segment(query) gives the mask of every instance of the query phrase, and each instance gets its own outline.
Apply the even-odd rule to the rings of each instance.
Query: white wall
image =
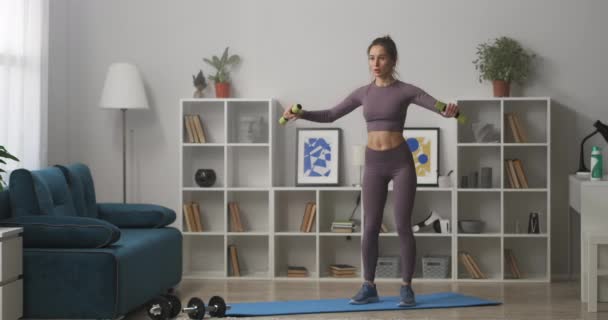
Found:
[[[114,61],[130,60],[139,66],[145,79],[151,110],[128,113],[130,153],[129,198],[133,201],[158,203],[176,209],[178,205],[178,100],[192,95],[191,75],[202,68],[206,76],[211,70],[201,59],[221,52],[226,45],[243,57],[242,66],[233,73],[235,94],[240,97],[274,97],[284,104],[299,102],[311,109],[325,108],[336,104],[351,90],[369,80],[365,49],[374,37],[390,33],[398,45],[401,61],[399,67],[402,80],[417,84],[438,98],[448,100],[458,97],[489,96],[492,91],[488,83],[478,83],[473,63],[477,44],[504,35],[513,37],[539,55],[538,74],[522,94],[532,96],[549,96],[554,99],[552,112],[553,274],[566,273],[567,176],[578,167],[578,141],[589,132],[595,119],[608,120],[608,91],[606,85],[608,46],[606,40],[608,1],[521,1],[388,1],[317,0],[311,1],[276,0],[252,1],[186,1],[110,0],[87,1],[53,0],[51,4],[49,163],[80,161],[89,164],[93,172],[99,201],[121,201],[121,147],[120,112],[97,108],[107,66]],[[364,143],[365,133],[361,111],[357,111],[331,125],[345,128],[345,145]],[[412,106],[407,125],[437,125],[445,128],[444,134],[454,129],[448,121]],[[293,140],[292,129],[282,145],[287,147]],[[589,144],[605,145],[597,136]],[[294,159],[286,151],[286,164]],[[317,124],[299,122],[300,126],[313,126]],[[451,169],[445,160],[441,169]],[[353,182],[349,175],[343,183]]]

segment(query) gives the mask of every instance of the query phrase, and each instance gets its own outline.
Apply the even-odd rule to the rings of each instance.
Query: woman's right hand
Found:
[[[300,114],[296,114],[292,113],[290,109],[291,109],[291,105],[290,105],[284,109],[283,117],[288,120],[296,119],[300,118],[301,115]]]

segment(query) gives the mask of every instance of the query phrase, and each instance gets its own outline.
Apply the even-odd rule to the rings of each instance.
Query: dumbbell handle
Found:
[[[195,312],[199,310],[198,309],[195,305],[195,307],[185,307],[181,310],[185,313]],[[205,310],[212,312],[216,310],[217,310],[218,307],[215,305],[211,306],[207,306],[207,309]],[[230,305],[226,305],[226,310],[230,310],[231,308],[231,306]],[[157,308],[161,308],[159,307],[154,307]]]
[[[162,311],[162,309],[159,304],[158,306],[157,304],[153,306],[150,309],[150,313],[156,315],[160,315]]]

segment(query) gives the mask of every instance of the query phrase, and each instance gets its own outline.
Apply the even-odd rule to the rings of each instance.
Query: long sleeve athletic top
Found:
[[[390,85],[385,87],[380,87],[373,83],[357,88],[351,93],[341,102],[332,108],[323,110],[304,110],[300,118],[315,122],[332,122],[342,117],[363,105],[363,113],[367,126],[367,131],[402,131],[404,127],[407,111],[410,104],[413,103],[436,113],[442,112],[436,108],[445,104],[432,97],[423,90],[411,84],[397,80]]]

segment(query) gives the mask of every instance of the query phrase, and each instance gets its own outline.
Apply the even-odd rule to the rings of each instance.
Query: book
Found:
[[[230,245],[228,246],[230,259],[231,266],[232,276],[240,276],[240,269],[238,257],[237,247],[234,245]]]
[[[311,232],[314,225],[314,223],[316,215],[316,203],[314,202],[312,202],[308,219],[305,232]]]
[[[300,227],[300,232],[306,232],[307,225],[310,213],[310,210],[312,206],[312,204],[311,202],[307,202],[305,206],[304,215],[303,213],[302,221]]]

